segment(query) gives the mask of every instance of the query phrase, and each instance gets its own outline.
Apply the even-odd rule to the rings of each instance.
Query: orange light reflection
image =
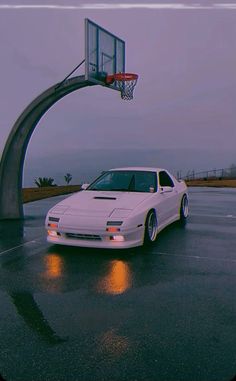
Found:
[[[58,278],[62,275],[63,269],[63,262],[61,258],[56,254],[51,254],[45,257],[45,262],[46,268],[45,277],[48,279],[54,279]]]
[[[111,262],[109,272],[105,277],[100,280],[97,286],[97,290],[101,293],[105,293],[115,295],[124,293],[125,291],[131,287],[131,273],[128,264],[120,260],[115,260]]]
[[[126,353],[129,349],[130,345],[129,340],[127,337],[123,336],[117,334],[114,329],[111,329],[106,332],[101,336],[99,346],[99,350],[103,353],[109,354],[110,356],[118,358],[119,357]]]

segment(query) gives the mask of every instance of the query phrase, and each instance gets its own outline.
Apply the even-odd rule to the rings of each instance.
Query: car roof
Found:
[[[113,168],[108,171],[128,170],[139,171],[143,171],[158,172],[163,170],[165,169],[154,167],[123,167],[119,168]]]

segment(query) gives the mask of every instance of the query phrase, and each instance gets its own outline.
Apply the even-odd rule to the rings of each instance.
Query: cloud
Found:
[[[116,10],[139,9],[162,10],[236,10],[236,3],[212,3],[211,5],[207,5],[203,3],[191,3],[193,4],[185,3],[112,3],[114,4],[106,3],[88,3],[84,4],[75,5],[45,4],[0,4],[0,10],[37,10],[41,9],[50,10],[88,10]]]

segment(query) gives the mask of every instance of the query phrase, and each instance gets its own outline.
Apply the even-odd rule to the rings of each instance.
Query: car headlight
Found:
[[[115,218],[125,218],[129,216],[132,211],[132,209],[122,209],[117,208],[111,213],[110,217]]]
[[[49,216],[48,219],[50,222],[59,222],[60,218]]]
[[[64,214],[64,212],[70,207],[66,206],[56,206],[50,210],[50,213],[57,214]]]
[[[107,221],[107,226],[121,226],[123,222],[124,221]]]

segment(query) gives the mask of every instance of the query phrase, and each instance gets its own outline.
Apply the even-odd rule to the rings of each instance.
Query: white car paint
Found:
[[[136,167],[121,168],[113,169],[107,172],[122,171],[149,172],[155,172],[158,180],[156,193],[150,186],[150,191],[143,192],[129,191],[93,190],[86,189],[78,192],[62,201],[49,210],[46,218],[45,225],[48,232],[47,241],[56,244],[86,247],[109,248],[128,248],[142,245],[144,243],[145,223],[147,215],[150,210],[154,210],[157,217],[158,229],[158,233],[165,227],[171,223],[180,219],[180,211],[181,201],[184,195],[188,198],[187,188],[185,182],[176,180],[168,171],[158,168]],[[173,187],[162,187],[159,181],[159,174],[164,170],[173,182]],[[106,230],[112,228],[120,230],[113,232]],[[117,223],[122,221],[121,225],[117,227]]]

